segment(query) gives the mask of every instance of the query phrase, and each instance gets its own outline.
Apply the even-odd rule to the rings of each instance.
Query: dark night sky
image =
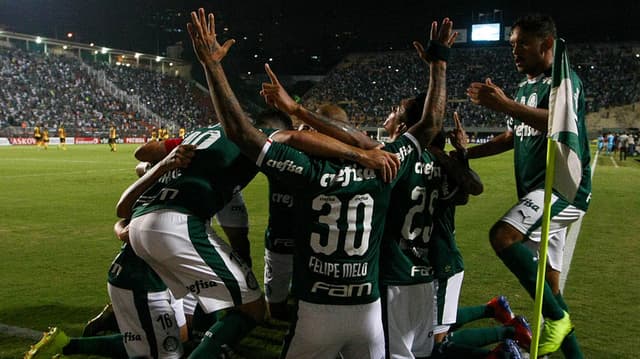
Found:
[[[152,53],[161,53],[166,46],[181,40],[185,41],[186,57],[190,54],[187,32],[166,32],[149,25],[155,18],[154,14],[162,13],[167,9],[179,10],[182,15],[174,27],[185,29],[189,11],[201,6],[216,13],[219,33],[224,26],[229,26],[229,35],[239,40],[236,51],[254,52],[257,47],[262,47],[263,56],[279,58],[317,54],[330,63],[328,58],[348,52],[389,48],[408,48],[412,40],[426,38],[428,25],[432,20],[448,16],[452,18],[456,27],[469,27],[473,16],[481,12],[492,13],[494,9],[500,9],[503,23],[508,25],[525,12],[544,12],[553,15],[558,25],[559,35],[571,42],[615,40],[619,41],[640,41],[640,1],[617,1],[615,6],[603,3],[600,8],[577,5],[571,8],[578,1],[457,1],[441,2],[412,0],[380,1],[325,0],[321,1],[264,0],[260,1],[224,0],[212,1],[174,0],[0,0],[0,26],[12,31],[62,38],[69,32],[74,32],[76,41],[88,43],[93,42],[102,46]],[[335,39],[335,33],[351,32],[352,37]],[[259,33],[263,33],[261,42],[256,42]],[[242,44],[244,35],[249,38]]]

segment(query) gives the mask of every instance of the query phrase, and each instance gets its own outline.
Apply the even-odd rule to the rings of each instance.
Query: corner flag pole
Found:
[[[538,266],[536,284],[536,291],[534,307],[534,318],[532,330],[532,339],[530,349],[530,358],[537,358],[542,315],[542,305],[545,281],[547,256],[551,206],[552,191],[555,174],[555,147],[552,143],[553,139],[549,136],[547,139],[547,150],[545,179],[544,196],[543,213],[538,261]]]

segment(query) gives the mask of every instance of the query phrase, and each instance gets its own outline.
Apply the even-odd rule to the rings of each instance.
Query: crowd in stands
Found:
[[[397,52],[355,54],[348,57],[303,97],[303,102],[311,108],[322,102],[338,103],[364,127],[380,127],[387,115],[391,106],[402,98],[413,96],[426,88],[427,78],[426,67],[413,51],[395,51]],[[517,84],[524,78],[514,68],[510,46],[496,47],[453,48],[449,66],[447,85],[449,102],[448,114],[458,110],[466,127],[504,127],[505,120],[503,116],[474,105],[467,100],[466,89],[471,82],[480,82],[489,77],[509,95],[515,94]],[[640,100],[640,60],[633,51],[632,46],[611,44],[600,46],[582,44],[568,47],[572,65],[584,82],[587,100],[587,111],[592,112],[605,107],[634,103]]]
[[[81,61],[77,57],[37,53],[14,48],[0,48],[0,135],[28,134],[37,123],[54,129],[63,122],[70,136],[77,135],[105,135],[111,123],[115,124],[121,136],[148,134],[152,127],[163,125],[146,118],[135,110],[130,100],[115,98],[83,70]],[[301,99],[307,108],[315,108],[322,103],[329,102],[338,104],[345,109],[352,119],[362,127],[381,127],[392,105],[425,89],[427,78],[426,66],[413,51],[395,51],[391,52],[352,54],[332,69],[323,80],[310,89]],[[215,116],[209,97],[192,83],[175,76],[141,68],[118,66],[114,64],[90,64],[116,86],[139,100],[150,110],[178,126],[190,128],[210,123]],[[595,45],[577,44],[569,47],[569,58],[585,85],[588,113],[607,107],[640,102],[640,61],[630,45],[620,44]],[[448,114],[458,110],[466,127],[502,128],[505,122],[504,117],[467,101],[466,90],[470,82],[483,81],[489,77],[509,95],[515,94],[517,83],[524,78],[514,69],[509,46],[497,47],[453,48],[448,69]]]
[[[215,117],[213,108],[209,96],[196,87],[194,83],[169,74],[163,74],[157,71],[140,68],[104,64],[94,66],[98,69],[105,71],[106,77],[122,89],[131,94],[139,96],[141,101],[153,112],[177,124],[192,128],[207,123],[208,119]]]
[[[136,129],[141,125],[126,104],[114,98],[94,83],[82,72],[80,63],[76,58],[63,56],[50,56],[18,49],[11,49],[0,47],[0,119],[0,128],[10,127],[15,130],[9,135],[31,134],[33,127],[38,124],[54,129],[60,124],[64,124],[70,136],[76,133],[88,134],[97,133],[106,133],[111,122],[123,129]]]

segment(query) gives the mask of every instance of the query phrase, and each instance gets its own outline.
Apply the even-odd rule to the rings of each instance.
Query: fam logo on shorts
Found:
[[[162,344],[165,351],[169,352],[173,352],[177,351],[180,345],[179,339],[174,336],[169,336],[164,339],[163,344]]]

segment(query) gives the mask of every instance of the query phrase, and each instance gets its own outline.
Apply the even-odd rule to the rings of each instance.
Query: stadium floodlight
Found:
[[[104,47],[102,47],[100,52],[102,53],[100,54],[106,54],[109,50],[108,48]]]
[[[162,59],[162,57],[160,56],[156,56],[155,62],[156,60],[156,62],[160,62]]]
[[[67,50],[68,48],[67,44],[66,46],[65,44],[63,47],[63,50]]]
[[[171,62],[169,64],[170,68],[172,66],[174,66],[174,64],[175,63]]]
[[[42,43],[42,38],[38,36],[38,38],[37,36],[35,42],[38,44]]]
[[[91,45],[89,46],[94,47],[95,44],[93,42],[89,44]]]
[[[135,59],[139,59],[141,55],[140,53],[135,53],[134,57]]]
[[[96,50],[94,51],[94,55],[96,55],[100,52],[97,50]]]

